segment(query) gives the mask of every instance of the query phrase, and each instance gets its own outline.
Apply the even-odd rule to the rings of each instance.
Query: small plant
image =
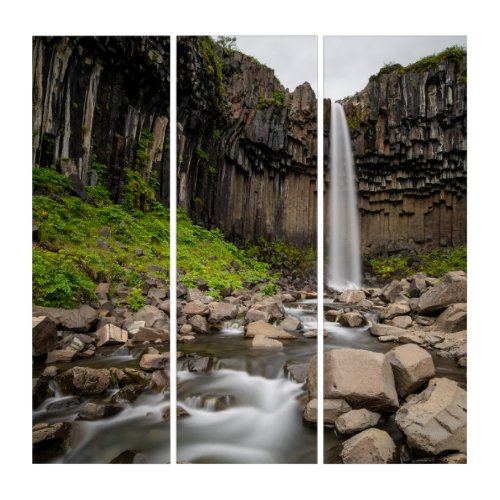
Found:
[[[145,298],[142,294],[141,288],[132,288],[130,293],[126,299],[126,302],[130,307],[133,311],[137,311],[142,308],[145,304]]]
[[[261,288],[261,291],[264,296],[271,296],[277,293],[278,291],[278,287],[276,284],[270,283]]]
[[[259,101],[256,107],[258,109],[266,109],[271,106],[274,106],[278,108],[284,108],[284,103],[285,93],[283,90],[280,90],[272,92],[271,97],[266,97],[262,95],[259,97]]]
[[[216,175],[218,171],[217,167],[213,166],[209,166],[208,169],[208,173],[211,175]]]
[[[207,161],[208,161],[209,157],[208,153],[205,151],[200,147],[196,147],[195,150],[196,155],[201,159]]]
[[[221,137],[221,131],[218,129],[214,129],[213,132],[213,138],[215,141],[219,141]]]

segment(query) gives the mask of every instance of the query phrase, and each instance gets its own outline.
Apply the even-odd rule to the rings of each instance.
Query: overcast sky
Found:
[[[324,72],[324,95],[333,100],[337,100],[362,90],[366,85],[370,76],[377,73],[384,64],[391,62],[407,65],[425,56],[433,54],[453,45],[466,45],[466,36],[335,36],[333,37],[324,37],[324,59],[325,63]]]
[[[291,91],[306,81],[310,83],[316,94],[317,92],[317,36],[237,36],[237,47],[241,52],[255,57],[261,62],[275,70],[275,74],[282,84]]]

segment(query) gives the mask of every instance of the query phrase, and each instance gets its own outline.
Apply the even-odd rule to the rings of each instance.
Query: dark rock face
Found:
[[[317,103],[315,95],[309,84],[305,83],[291,92],[285,89],[276,78],[273,71],[252,58],[237,51],[223,50],[204,37],[180,37],[178,44],[178,168],[178,201],[195,223],[210,227],[218,227],[232,240],[254,240],[259,237],[270,239],[278,238],[302,246],[316,244],[316,123]]]
[[[169,183],[169,126],[169,64],[170,46],[168,37],[33,37],[33,165],[46,166],[55,165],[69,177],[77,193],[84,197],[83,185],[94,185],[96,177],[95,162],[106,165],[108,169],[106,183],[115,201],[120,201],[125,177],[124,167],[138,164],[138,151],[143,133],[148,133],[148,141],[138,169],[143,178],[149,182],[153,171],[157,173],[159,184],[158,197],[164,204],[168,201]]]
[[[411,250],[419,247],[428,248],[459,245],[466,243],[466,122],[467,108],[466,95],[467,87],[463,77],[466,63],[465,58],[460,62],[442,61],[437,68],[426,72],[394,71],[379,75],[360,92],[342,101],[351,131],[357,174],[361,228],[362,251],[373,255],[388,251]],[[327,100],[325,114],[328,121],[330,104]],[[328,124],[324,131],[328,136]]]

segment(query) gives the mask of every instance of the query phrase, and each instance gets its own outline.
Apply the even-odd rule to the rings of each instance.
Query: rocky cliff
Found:
[[[305,83],[290,92],[281,85],[270,68],[235,50],[224,49],[205,37],[180,37],[178,44],[178,202],[196,223],[209,227],[218,227],[232,240],[280,239],[303,247],[316,244],[316,114],[317,104],[315,95],[309,84]]]
[[[466,243],[466,118],[467,114],[466,91],[466,55],[459,53],[438,61],[431,57],[404,68],[397,65],[385,68],[369,82],[361,92],[342,101],[351,131],[357,174],[361,220],[361,235],[363,251],[373,255],[388,252],[459,245]],[[328,117],[329,106],[325,106]]]
[[[86,185],[95,184],[98,168],[106,165],[105,182],[115,201],[120,201],[126,176],[125,169],[129,167],[140,174],[146,183],[152,183],[152,172],[156,172],[158,182],[157,195],[162,202],[167,203],[169,190],[169,62],[170,46],[168,37],[33,37],[33,166],[56,165],[59,170]]]

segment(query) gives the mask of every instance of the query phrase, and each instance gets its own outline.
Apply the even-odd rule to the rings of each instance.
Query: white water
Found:
[[[357,207],[357,197],[355,189],[355,181],[353,159],[350,135],[346,118],[342,106],[338,103],[333,103],[331,113],[330,144],[329,156],[330,160],[329,215],[329,259],[327,284],[331,288],[338,290],[361,287],[361,268],[359,222]]]

